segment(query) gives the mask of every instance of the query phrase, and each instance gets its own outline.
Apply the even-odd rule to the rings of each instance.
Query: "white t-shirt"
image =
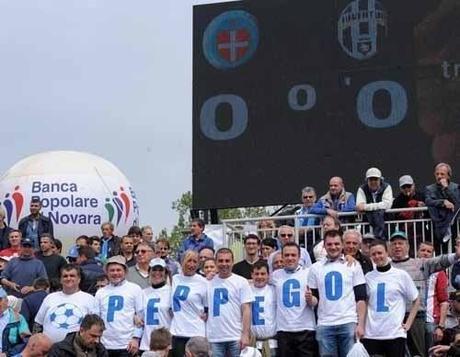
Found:
[[[143,290],[144,302],[144,326],[143,333],[140,345],[140,350],[150,350],[150,337],[153,330],[164,327],[169,329],[171,322],[171,316],[170,312],[171,304],[171,285],[166,284],[160,288],[155,289],[151,287],[149,287]]]
[[[173,314],[170,331],[172,335],[181,337],[206,336],[205,322],[201,317],[207,304],[207,280],[203,277],[197,274],[190,276],[185,276],[181,274],[177,274],[173,276],[172,287],[171,305]]]
[[[407,272],[397,268],[392,267],[387,272],[380,272],[376,270],[367,273],[365,277],[367,285],[368,303],[365,330],[365,338],[381,340],[393,339],[401,337],[406,338],[406,333],[402,327],[402,325],[406,310],[406,301],[413,302],[418,296],[418,291],[413,281]]]
[[[272,273],[272,282],[275,287],[276,293],[276,301],[277,309],[276,313],[277,319],[277,331],[294,332],[307,330],[314,331],[316,326],[314,313],[312,309],[306,304],[305,295],[308,273],[311,268],[303,268],[299,265],[295,272],[288,272],[284,269],[279,269]]]
[[[83,317],[88,314],[98,314],[99,312],[95,298],[90,294],[80,291],[73,294],[66,294],[61,291],[49,294],[45,297],[35,318],[35,322],[43,326],[43,331],[51,340],[54,343],[62,341],[68,333],[78,331]]]
[[[116,349],[126,349],[130,340],[134,337],[141,337],[136,334],[137,329],[134,323],[134,315],[143,316],[143,295],[142,290],[138,285],[125,280],[119,285],[115,286],[110,284],[105,287],[98,290],[95,296],[98,305],[100,317],[104,320],[106,329],[104,331],[101,340],[102,344],[109,350]]]
[[[276,333],[276,295],[274,286],[268,284],[262,288],[258,288],[254,286],[250,286],[254,295],[254,300],[251,305],[252,309],[252,319],[251,330],[256,339],[265,339],[273,337]]]
[[[318,289],[319,298],[318,311],[318,326],[331,326],[357,322],[357,314],[354,287],[360,285],[365,284],[365,279],[360,264],[356,263],[349,267],[345,259],[342,257],[332,262],[325,258],[320,261],[315,263],[311,268],[308,278],[308,286],[312,289]]]
[[[246,279],[236,274],[231,274],[231,276],[225,279],[221,279],[216,275],[209,283],[208,295],[209,309],[207,324],[207,337],[210,342],[222,342],[237,341],[241,339],[242,329],[242,305],[246,303],[251,303],[254,299],[249,283]]]

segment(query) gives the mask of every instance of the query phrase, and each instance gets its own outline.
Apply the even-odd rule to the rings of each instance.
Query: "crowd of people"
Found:
[[[22,219],[17,229],[5,226],[4,213],[0,208],[0,330],[0,356],[110,356],[233,356],[247,355],[278,356],[344,356],[361,343],[370,356],[455,356],[460,353],[460,292],[460,240],[456,241],[454,254],[435,255],[434,243],[425,241],[418,245],[417,257],[410,257],[407,232],[396,230],[389,234],[377,228],[385,218],[377,216],[394,203],[391,187],[385,183],[379,170],[371,167],[366,174],[366,183],[358,189],[357,199],[345,189],[340,177],[331,178],[329,191],[318,200],[311,186],[302,190],[303,207],[298,211],[301,228],[308,232],[308,226],[321,224],[320,241],[306,249],[296,242],[296,227],[289,225],[272,226],[270,238],[260,233],[267,233],[266,226],[244,237],[244,259],[234,262],[234,252],[227,247],[215,249],[213,240],[204,233],[205,221],[193,218],[190,227],[190,235],[185,237],[175,259],[166,238],[155,239],[151,226],[133,227],[122,237],[115,236],[112,223],[101,224],[101,236],[79,236],[67,254],[62,254],[62,243],[54,237],[52,222],[42,214],[40,200],[34,197],[30,204],[30,215]],[[444,209],[453,219],[457,205],[458,187],[450,181],[451,169],[446,163],[435,167],[436,187],[428,186],[423,197],[415,188],[412,178],[407,175],[400,178],[400,189],[408,198],[403,205],[433,207],[445,221]],[[358,229],[343,229],[339,213],[354,210],[371,214],[368,219],[374,229],[372,234],[362,235]],[[448,226],[436,229],[439,244],[453,233]],[[450,285],[446,270],[453,266]]]

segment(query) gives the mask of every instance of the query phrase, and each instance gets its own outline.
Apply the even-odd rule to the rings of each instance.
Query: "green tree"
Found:
[[[181,195],[181,197],[172,202],[172,209],[176,211],[178,215],[178,219],[170,234],[164,229],[160,232],[159,236],[167,237],[169,239],[172,250],[177,251],[184,237],[189,231],[190,215],[190,211],[192,207],[192,193],[188,191]],[[269,215],[269,210],[265,207],[248,207],[244,208],[239,208],[219,209],[218,212],[219,221],[226,219],[240,219],[246,217],[260,217]]]

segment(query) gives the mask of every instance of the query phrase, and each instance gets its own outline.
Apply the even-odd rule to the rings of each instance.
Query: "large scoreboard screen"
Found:
[[[343,176],[348,190],[354,191],[364,179],[364,171],[371,166],[379,167],[388,181],[396,188],[398,176],[410,173],[420,185],[432,182],[433,165],[444,160],[459,169],[460,118],[460,0],[312,0],[253,0],[194,6],[193,44],[193,208],[216,208],[279,204],[298,201],[301,188],[313,185],[319,193],[326,191],[329,176]]]

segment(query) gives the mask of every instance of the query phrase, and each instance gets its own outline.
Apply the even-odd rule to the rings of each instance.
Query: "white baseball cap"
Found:
[[[399,178],[399,186],[401,187],[405,185],[413,185],[414,183],[414,182],[413,178],[409,175],[404,175]]]
[[[165,261],[161,258],[155,258],[151,260],[149,264],[149,267],[152,268],[156,266],[160,266],[164,268],[166,268],[166,264]]]
[[[366,179],[371,178],[382,178],[382,174],[380,170],[378,168],[372,167],[366,171]]]

